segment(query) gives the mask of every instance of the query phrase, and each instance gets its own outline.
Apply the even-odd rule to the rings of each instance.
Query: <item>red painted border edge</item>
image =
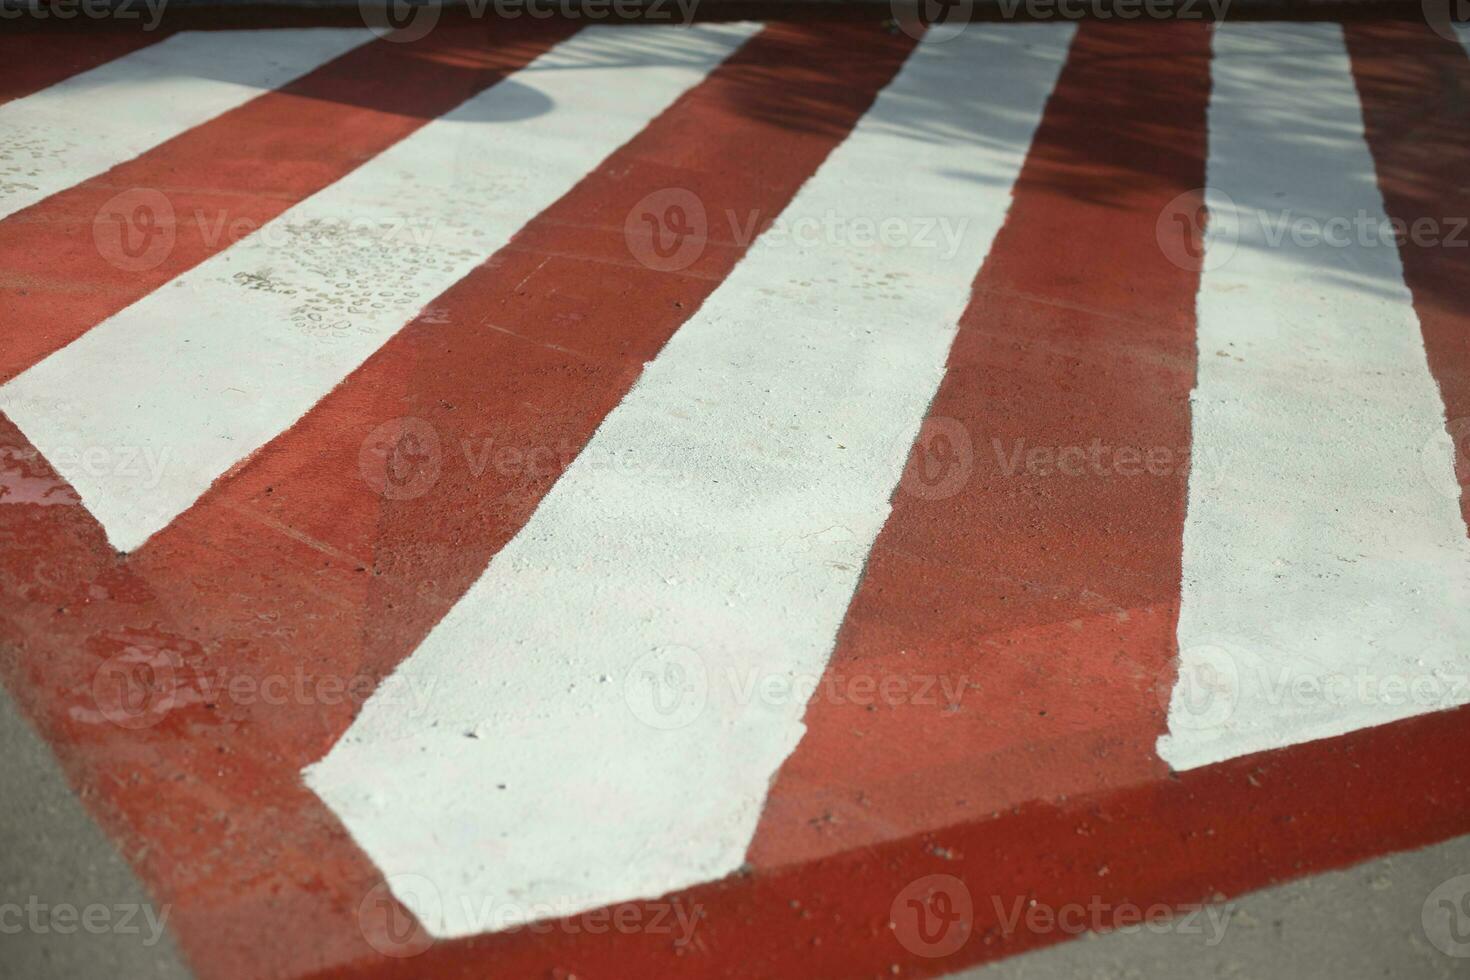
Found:
[[[666,933],[609,930],[588,944],[585,917],[437,944],[414,958],[394,959],[374,953],[318,977],[812,977],[933,976],[1067,940],[1073,932],[1006,930],[1002,916],[1021,898],[1051,905],[1094,902],[1104,908],[1221,901],[1260,887],[1470,833],[1470,770],[1458,761],[1470,733],[1470,706],[1180,773],[1165,780],[1054,804],[1037,802],[976,821],[767,873],[743,874],[678,894],[677,901],[701,914],[691,942],[680,946]],[[890,907],[904,886],[929,874],[954,874],[966,883],[973,899],[974,929],[962,948],[943,958],[927,958],[904,947],[890,926]],[[658,903],[641,902],[643,921],[650,922]]]

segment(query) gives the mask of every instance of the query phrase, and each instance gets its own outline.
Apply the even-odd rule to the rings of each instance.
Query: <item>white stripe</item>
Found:
[[[0,405],[73,486],[118,550],[132,550],[194,503],[215,479],[290,426],[436,296],[473,269],[755,32],[758,24],[720,24],[689,29],[597,27],[583,31],[515,74],[422,128],[335,183],[97,327],[0,389]],[[86,452],[110,461],[131,450],[159,462],[147,473],[121,474],[117,465],[87,465]]]
[[[975,276],[1008,207],[1012,187],[1074,31],[1069,24],[975,27],[948,43],[921,45],[851,134],[802,189],[779,222],[790,234],[765,236],[659,355],[479,581],[368,704],[344,738],[305,777],[434,935],[457,936],[669,891],[729,874],[742,863],[771,779],[802,735],[805,703],[832,650],[835,635],[943,367]],[[911,227],[939,215],[964,231],[954,246],[864,246],[856,228],[891,218]],[[796,692],[772,688],[795,678]]]
[[[1159,753],[1176,770],[1338,734],[1470,700],[1470,544],[1454,493],[1452,451],[1444,437],[1444,407],[1431,374],[1396,247],[1381,235],[1386,219],[1339,25],[1270,23],[1219,26],[1215,34],[1207,177],[1214,207],[1198,304],[1199,368],[1193,403],[1193,460],[1183,544],[1183,583],[1179,625],[1180,671]],[[1327,227],[1328,218],[1360,220],[1362,230]],[[1233,253],[1220,228],[1239,236]],[[1313,237],[1320,226],[1336,245]],[[1234,199],[1233,219],[1222,194]]]
[[[360,29],[183,32],[0,107],[0,217],[4,217],[133,158],[155,146],[294,79],[374,37],[370,30]]]

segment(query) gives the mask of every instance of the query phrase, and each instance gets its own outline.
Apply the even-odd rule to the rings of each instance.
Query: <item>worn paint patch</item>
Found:
[[[255,31],[184,32],[0,107],[0,130],[6,134],[0,149],[0,218],[97,174],[354,48],[374,39],[367,29],[325,29],[272,30],[267,40]]]
[[[509,240],[512,235],[753,33],[756,25],[734,24],[690,28],[587,29],[516,74],[413,133],[368,163],[121,312],[0,389],[0,405],[72,484],[120,551],[132,551],[195,502],[211,483],[289,426],[409,321],[425,304]],[[109,454],[140,447],[172,459],[155,485],[67,461],[97,448]]]

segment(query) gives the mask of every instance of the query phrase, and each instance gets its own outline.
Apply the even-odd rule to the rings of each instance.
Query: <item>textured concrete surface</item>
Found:
[[[955,980],[1218,980],[1222,978],[1281,980],[1393,978],[1397,980],[1442,980],[1470,976],[1470,958],[1455,958],[1435,948],[1424,930],[1425,899],[1446,879],[1470,872],[1470,836],[1251,894],[1228,904],[1221,941],[1209,945],[1218,932],[1201,916],[1198,929],[1089,936],[984,968],[953,975]],[[154,923],[164,918],[165,909],[150,900],[116,850],[102,836],[66,784],[56,760],[0,688],[0,880],[0,978],[188,977],[168,935],[154,940]],[[108,912],[92,912],[94,932],[81,925],[87,906],[103,906]],[[67,906],[77,908],[75,926],[55,914]]]
[[[164,480],[162,440],[178,466],[200,461],[171,418],[142,439],[49,439],[32,420],[0,414],[0,677],[66,768],[69,783],[148,892],[174,901],[167,929],[200,977],[785,979],[939,975],[1058,942],[1056,926],[1010,931],[994,904],[1217,900],[1470,833],[1470,705],[1173,773],[1154,749],[1177,683],[1181,552],[1191,478],[1226,458],[1190,426],[1196,376],[1265,370],[1272,361],[1228,341],[1198,350],[1200,236],[1209,227],[1206,106],[1219,63],[1206,23],[1082,23],[1046,107],[945,365],[923,351],[941,317],[873,326],[820,298],[858,269],[838,222],[820,247],[833,269],[756,265],[764,220],[798,205],[919,53],[882,3],[835,20],[772,24],[622,146],[498,250],[424,306],[392,302],[407,323],[345,382],[139,548],[121,555],[66,473],[75,452],[94,478]],[[582,22],[446,18],[416,42],[373,41],[0,222],[0,380],[60,358],[139,308],[178,310],[203,270],[240,262],[252,309],[276,311],[284,258],[328,249],[287,239],[263,255],[284,214],[319,203],[426,138],[462,105],[520,90],[526,68]],[[805,716],[806,734],[771,790],[741,872],[632,906],[631,925],[570,916],[545,930],[474,931],[421,947],[387,864],[300,777],[436,650],[441,628],[512,566],[514,614],[487,616],[432,673],[447,711],[424,741],[446,793],[416,793],[393,830],[441,824],[455,782],[517,807],[504,841],[462,832],[451,881],[488,855],[545,864],[547,889],[575,897],[559,867],[583,873],[608,854],[589,824],[627,833],[623,797],[649,798],[651,768],[615,741],[556,721],[609,694],[627,706],[706,704],[689,671],[609,671],[597,656],[643,668],[592,619],[648,612],[652,651],[751,649],[751,658],[802,649],[834,652]],[[1470,57],[1442,26],[1363,22],[1304,33],[1331,35],[1336,97],[1287,112],[1272,137],[1345,127],[1370,150],[1234,197],[1319,218],[1361,198],[1327,194],[1347,172],[1360,196],[1379,172],[1385,215],[1403,221],[1463,215]],[[1470,252],[1408,243],[1402,266],[1442,404],[1419,405],[1422,440],[1377,429],[1337,441],[1320,467],[1295,450],[1249,464],[1290,466],[1282,492],[1312,497],[1311,529],[1342,504],[1331,474],[1354,463],[1470,497],[1470,465],[1451,480],[1442,442],[1470,418]],[[0,975],[159,975],[107,952],[67,962],[95,933],[150,940],[132,907],[67,861],[48,871],[30,837],[50,833],[52,857],[88,860],[52,815],[32,816],[34,772],[20,776],[11,852],[28,867],[0,912],[12,936],[53,954],[0,955]],[[917,181],[961,140],[1013,131],[1019,110],[1002,85],[926,85],[892,135],[924,140],[921,152],[872,158],[885,195],[842,195],[869,231],[943,221],[998,190],[992,180],[916,203]],[[578,481],[592,459],[627,459],[625,482],[667,464],[671,451],[721,488],[683,508],[647,493],[575,537],[539,534],[549,516],[607,512],[609,495]],[[96,402],[98,375],[154,396],[188,381],[188,359],[151,340],[168,316],[90,373],[56,370],[57,398]],[[861,435],[885,382],[918,401],[941,385],[903,477]],[[488,113],[486,138],[587,111],[607,59],[596,58],[562,97],[539,69],[518,113]],[[224,285],[192,296],[241,347],[275,350],[284,316],[243,317]],[[393,292],[412,250],[298,291],[305,312],[332,290]],[[834,493],[801,529],[761,519],[880,463],[888,468],[882,493]],[[760,332],[700,328],[752,269],[762,270]],[[751,741],[657,731],[678,752],[705,751],[701,777],[753,760]],[[943,249],[874,292],[879,304],[956,278]],[[400,743],[384,741],[355,782],[418,789]],[[852,603],[827,618],[799,614],[808,581],[859,582]],[[499,173],[471,139],[420,181]],[[1320,951],[1301,969],[1254,969],[1243,953],[1206,975],[1342,975]],[[693,343],[711,366],[671,395],[661,364]],[[62,77],[40,64],[0,79],[7,107]],[[792,698],[739,674],[751,719],[778,717]],[[1371,593],[1333,628],[1367,620],[1412,638],[1421,614],[1391,623]],[[1347,342],[1303,328],[1314,383]],[[721,832],[713,821],[660,837],[649,863]],[[1177,964],[1087,963],[1089,975],[1178,976]],[[0,64],[49,61],[49,49],[0,35]],[[866,350],[874,352],[828,397],[795,400]],[[1271,624],[1299,639],[1318,636],[1323,605]],[[1470,906],[1453,894],[1441,928],[1470,942]],[[993,29],[1014,55],[1053,23]],[[781,533],[780,547],[732,547],[732,528]],[[657,430],[628,439],[627,406],[657,409]],[[751,368],[774,361],[812,369],[791,385]],[[1438,545],[1466,546],[1446,496]],[[665,826],[691,826],[689,807],[648,807]],[[1379,468],[1372,450],[1396,434],[1407,453]],[[897,479],[890,512],[872,549],[873,512]],[[630,557],[665,566],[630,591]],[[658,261],[692,242],[702,252],[677,269]],[[1274,508],[1275,483],[1234,510]],[[650,203],[675,189],[703,213]],[[492,749],[517,766],[507,775],[478,763]],[[555,749],[576,764],[525,771]],[[1461,609],[1425,588],[1423,611]],[[1253,74],[1269,111],[1276,73]],[[955,128],[956,104],[987,118]],[[702,913],[671,936],[676,909]],[[1394,559],[1418,567],[1412,538]]]
[[[952,980],[1306,980],[1366,980],[1371,977],[1398,980],[1446,980],[1470,976],[1470,957],[1452,957],[1434,946],[1425,931],[1425,901],[1445,879],[1470,873],[1470,837],[1461,837],[1436,846],[1392,856],[1247,895],[1225,906],[1230,911],[1219,942],[1208,945],[1216,934],[1202,918],[1198,929],[1095,935],[952,976]],[[1461,910],[1458,924],[1462,935],[1470,931],[1470,918]]]
[[[166,932],[160,935],[157,926],[166,926],[166,907],[152,902],[120,855],[92,821],[66,783],[53,754],[24,719],[10,696],[0,687],[0,977],[30,980],[110,978],[183,978],[189,976]]]

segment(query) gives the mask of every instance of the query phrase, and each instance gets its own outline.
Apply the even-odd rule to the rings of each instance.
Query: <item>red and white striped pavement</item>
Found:
[[[1064,930],[1016,930],[991,899],[1183,908],[1470,831],[1470,534],[1470,229],[1469,33],[1410,21],[976,23],[918,40],[875,17],[688,25],[448,18],[414,41],[353,27],[77,35],[62,64],[54,44],[0,41],[0,381],[0,677],[170,921],[173,937],[198,976],[933,976],[1069,938]]]

